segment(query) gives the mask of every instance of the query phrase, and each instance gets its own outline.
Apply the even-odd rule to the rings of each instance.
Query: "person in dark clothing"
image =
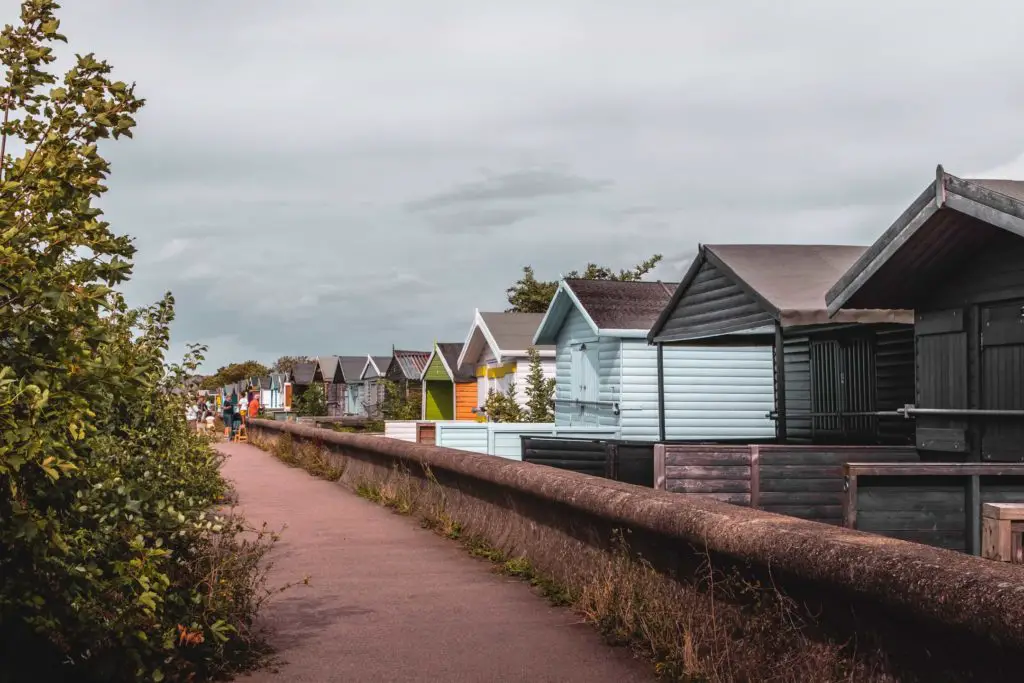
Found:
[[[222,418],[225,429],[225,437],[230,441],[234,435],[233,421],[234,413],[234,405],[229,399],[224,402]]]

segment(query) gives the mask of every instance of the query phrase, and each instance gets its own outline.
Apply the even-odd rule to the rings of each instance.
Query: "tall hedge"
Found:
[[[227,492],[211,445],[188,430],[184,417],[183,380],[201,359],[202,348],[194,349],[181,367],[164,365],[174,304],[170,295],[151,307],[130,311],[116,288],[129,278],[134,250],[128,237],[114,233],[95,204],[111,169],[99,147],[133,134],[135,114],[144,104],[131,85],[112,79],[111,66],[89,54],[80,55],[60,80],[52,73],[54,41],[64,41],[55,13],[60,6],[49,0],[25,0],[19,21],[0,32],[0,56],[5,72],[0,94],[0,384],[0,639],[0,680],[157,680],[211,676],[244,664],[255,642],[249,628],[264,593],[258,562],[267,548],[265,536],[242,541],[243,521],[213,514]]]

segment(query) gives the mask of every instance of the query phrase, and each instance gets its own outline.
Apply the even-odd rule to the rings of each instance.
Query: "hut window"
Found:
[[[872,339],[868,337],[855,338],[812,340],[810,348],[811,381],[812,426],[815,436],[833,436],[862,437],[874,434],[877,430],[877,419],[864,413],[876,410],[874,356]]]

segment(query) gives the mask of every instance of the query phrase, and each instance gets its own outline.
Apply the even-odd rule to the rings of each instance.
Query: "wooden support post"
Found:
[[[759,450],[759,445],[750,445],[750,508],[759,508],[760,488]]]
[[[850,473],[848,464],[844,466],[845,473],[844,482],[843,521],[844,527],[852,529],[857,529],[857,475]]]
[[[665,398],[664,367],[663,352],[663,344],[657,344],[656,348],[657,366],[657,383],[658,405],[658,427],[659,441],[665,442],[666,437]]]
[[[972,555],[979,556],[981,552],[981,521],[982,505],[980,487],[980,475],[969,475],[966,485],[965,500],[966,524],[965,528],[966,536],[966,552]]]
[[[983,525],[982,556],[987,559],[1004,562],[1024,564],[1024,545],[1021,540],[1024,536],[1024,504],[1016,503],[985,503],[983,507]]]
[[[654,444],[654,488],[658,490],[666,490],[667,486],[666,478],[665,443]]]
[[[776,402],[776,413],[777,417],[776,424],[777,439],[781,444],[787,441],[786,397],[785,372],[784,338],[781,323],[776,322],[775,329],[775,348],[774,359],[776,384],[775,388]]]

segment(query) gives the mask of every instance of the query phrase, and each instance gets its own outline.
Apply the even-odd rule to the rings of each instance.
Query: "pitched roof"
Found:
[[[879,306],[913,308],[962,264],[986,248],[998,249],[1001,243],[1008,244],[1024,236],[1024,181],[995,179],[964,179],[948,174],[939,164],[933,179],[924,190],[892,224],[837,281],[826,294],[829,312],[841,314],[852,308]]]
[[[426,365],[431,355],[431,351],[394,350],[390,363],[396,364],[400,372],[405,379],[415,380],[419,380]],[[383,371],[387,374],[387,368]]]
[[[669,300],[677,283],[573,279],[564,281],[599,329],[634,330],[648,330]]]
[[[364,358],[365,361],[359,377],[366,379],[379,377],[383,377],[386,373],[387,369],[392,357],[388,356],[375,356],[369,355]]]
[[[340,366],[342,371],[343,381],[347,383],[360,381],[363,367],[365,364],[366,356],[340,356]]]
[[[837,317],[829,318],[825,300],[826,293],[866,250],[864,246],[836,245],[705,245],[704,249],[713,254],[721,264],[766,304],[766,310],[787,326],[839,323],[913,323],[913,314],[909,311],[877,310],[849,311]]]
[[[564,279],[560,283],[534,339],[538,343],[554,343],[566,317],[574,307],[579,309],[595,334],[628,337],[644,337],[670,299],[677,284],[663,282],[572,279]]]
[[[474,369],[465,370],[458,368],[458,362],[459,356],[462,350],[463,344],[458,342],[448,343],[442,343],[438,342],[436,346],[452,375],[454,382],[463,382],[476,381],[476,378]]]
[[[490,348],[491,353],[498,362],[503,362],[506,355],[521,355],[533,347],[543,356],[554,356],[554,345],[535,345],[533,339],[544,316],[543,314],[514,312],[483,312],[477,311],[459,356],[458,362],[460,367],[467,363],[475,363],[486,348]]]
[[[315,360],[323,381],[332,382],[338,377],[338,372],[340,365],[340,357],[333,355],[318,356]]]
[[[543,313],[497,312],[481,312],[480,316],[498,347],[504,351],[522,351],[534,346],[533,337],[543,318]],[[538,345],[536,350],[554,350],[553,345]]]
[[[301,385],[307,385],[312,383],[316,368],[316,362],[301,362],[295,364],[291,373],[294,383]]]

